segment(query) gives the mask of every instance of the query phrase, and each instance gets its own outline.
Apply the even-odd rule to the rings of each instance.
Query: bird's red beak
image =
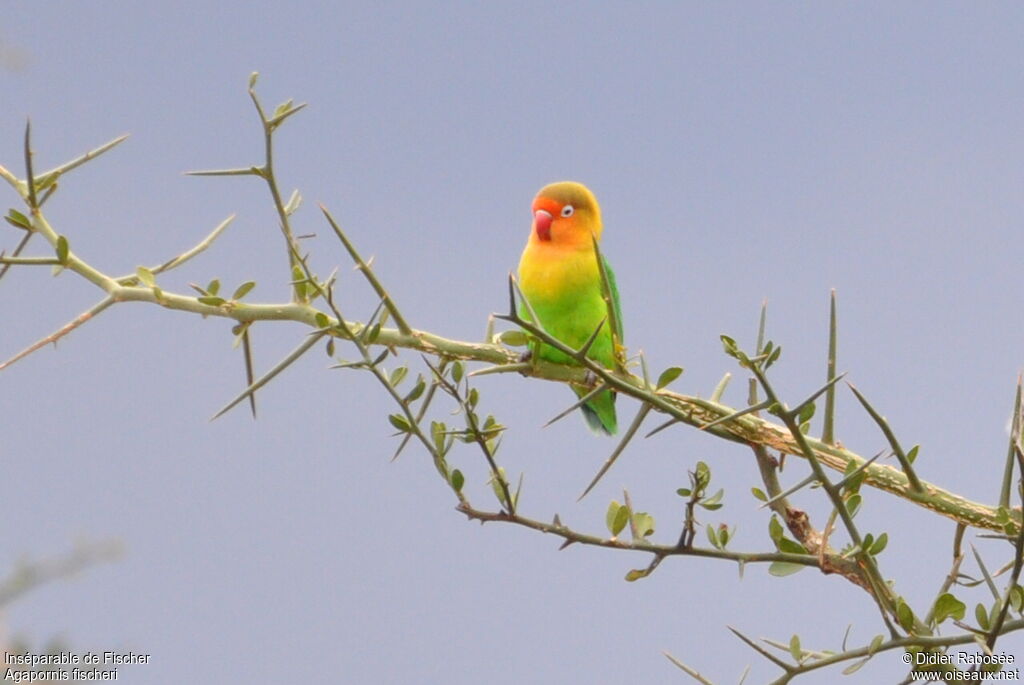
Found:
[[[551,214],[544,210],[536,210],[535,215],[534,226],[538,239],[542,241],[551,241],[551,225],[553,218]]]

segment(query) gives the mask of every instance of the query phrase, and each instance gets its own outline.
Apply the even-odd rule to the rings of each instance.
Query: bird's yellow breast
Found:
[[[519,267],[520,286],[530,303],[552,303],[569,298],[576,298],[589,294],[588,290],[600,287],[600,275],[594,251],[591,247],[582,249],[575,247],[570,248],[531,241],[523,252]]]

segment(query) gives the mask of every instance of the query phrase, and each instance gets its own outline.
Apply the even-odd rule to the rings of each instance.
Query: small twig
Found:
[[[36,180],[33,171],[33,166],[32,162],[33,152],[31,148],[31,121],[27,119],[24,138],[24,157],[26,172],[27,202],[34,215],[38,210],[39,206],[36,193]]]
[[[74,550],[65,556],[48,561],[36,562],[23,562],[17,565],[12,573],[0,582],[0,608],[4,608],[20,597],[41,585],[56,580],[73,576],[85,569],[96,564],[117,559],[122,553],[122,544],[117,541],[112,540],[92,543],[79,543]]]
[[[779,561],[815,567],[818,561],[813,555],[778,552],[740,552],[710,548],[688,547],[655,544],[645,539],[629,541],[618,538],[599,537],[575,531],[560,523],[547,523],[528,518],[518,514],[512,515],[505,511],[495,512],[480,510],[465,505],[461,505],[456,509],[471,519],[483,522],[503,522],[551,534],[571,543],[605,548],[648,553],[666,557],[673,556],[688,556],[723,559],[747,563],[771,563]]]
[[[159,265],[150,268],[150,272],[156,275],[169,271],[180,266],[208,249],[212,244],[231,223],[237,215],[232,214],[215,227],[206,237],[193,247],[179,255],[172,258]],[[115,279],[119,283],[123,285],[137,284],[138,280],[136,274],[132,274]]]
[[[70,171],[96,158],[115,147],[126,140],[130,134],[124,134],[95,148],[72,160],[40,174],[37,179],[37,188],[44,189],[56,183],[59,178]]]
[[[622,453],[627,445],[633,438],[651,409],[649,404],[642,405],[630,426],[611,455],[606,460],[595,476],[576,501],[582,500],[597,484],[607,472]]]
[[[729,630],[750,647],[759,653],[764,657],[788,673],[794,672],[795,667],[783,661],[731,626],[727,626]]]
[[[325,206],[321,203],[320,208],[335,234],[344,246],[362,274],[386,306],[400,332],[405,335],[412,335],[412,330],[399,310],[370,267],[362,258]]]
[[[242,343],[247,386],[251,387],[254,382],[254,373],[250,330],[252,323],[241,324],[244,328],[242,332]],[[255,396],[255,391],[249,393],[249,401],[252,417],[257,419],[257,412]]]
[[[415,417],[415,421],[417,425],[424,419],[439,386],[438,382],[433,382],[426,391],[418,411]],[[413,434],[409,433],[404,437],[392,458],[391,461],[396,460],[411,438]],[[442,359],[437,369],[443,373],[447,370],[448,360]]]
[[[577,402],[573,403],[570,407],[560,412],[554,417],[545,423],[541,428],[546,428],[578,409],[607,389],[606,384],[600,383],[597,386],[579,398]]]
[[[56,331],[34,343],[12,357],[0,364],[0,372],[10,366],[50,343],[56,344],[61,339],[115,303],[114,299],[108,296],[88,310],[79,315]]]
[[[209,420],[213,421],[226,413],[265,385],[299,358],[326,335],[327,331],[317,331],[303,339],[302,343],[260,378],[251,383],[247,388],[214,414]]]
[[[498,483],[505,501],[504,504],[511,516],[516,516],[516,502],[512,495],[508,482],[497,463],[492,450],[477,421],[475,410],[469,404],[460,392],[456,385],[448,381],[438,368],[425,359],[423,360],[434,374],[437,381],[443,389],[458,402],[466,418],[467,428],[484,455],[493,477]]]
[[[695,680],[703,685],[714,685],[714,683],[704,677],[697,671],[691,668],[667,652],[661,652],[669,661],[689,675]]]
[[[832,446],[835,442],[834,436],[835,416],[835,387],[831,383],[836,378],[837,346],[837,327],[836,296],[835,289],[831,289],[830,297],[829,342],[827,365],[827,379],[830,383],[826,398],[821,441]]]
[[[57,266],[61,265],[61,261],[55,258],[41,257],[27,257],[23,258],[13,257],[5,257],[0,252],[0,263],[7,266],[16,265],[46,265]]]
[[[13,264],[18,263],[12,260],[16,260],[25,248],[31,239],[34,233],[27,231],[23,236],[9,258],[5,258],[4,261],[0,261],[3,265],[0,269],[0,278],[1,280]]]
[[[1017,447],[1020,443],[1021,435],[1021,412],[1022,390],[1022,377],[1018,374],[1015,396],[1013,414],[1011,418],[1011,426],[1009,442],[999,500],[999,505],[1005,508],[1009,507],[1014,468],[1016,464],[1016,457]]]
[[[852,384],[846,383],[868,413],[880,428],[889,442],[892,449],[900,463],[901,467],[907,478],[912,490],[918,493],[923,493],[924,489],[913,468],[912,464],[900,445],[895,435],[885,419],[875,410],[861,393]]]

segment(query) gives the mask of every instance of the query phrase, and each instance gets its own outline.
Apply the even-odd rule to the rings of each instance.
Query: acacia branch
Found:
[[[403,333],[397,329],[381,327],[376,344],[418,351],[432,356],[510,366],[517,372],[534,378],[586,387],[588,368],[599,375],[617,391],[648,404],[682,423],[699,428],[739,410],[720,403],[663,389],[653,391],[640,376],[624,372],[613,373],[596,364],[583,368],[538,360],[528,368],[522,368],[518,351],[494,343],[461,341],[420,330]],[[151,287],[125,284],[96,268],[69,249],[64,267],[104,291],[114,303],[142,302],[193,314],[231,319],[239,322],[262,321],[293,321],[318,329],[317,315],[326,316],[337,337],[348,338],[342,327],[357,335],[365,325],[356,321],[341,321],[307,302],[257,303],[227,301],[219,305],[204,304],[196,297]],[[864,469],[865,483],[903,498],[971,527],[1006,532],[995,507],[974,502],[926,481],[921,481],[921,491],[916,493],[901,470],[887,465],[871,464]],[[803,450],[786,427],[747,413],[708,431],[736,442],[760,445],[789,455],[804,456]],[[843,473],[850,463],[860,467],[867,459],[843,447],[829,445],[814,437],[805,436],[806,447],[812,451],[822,465]],[[32,219],[32,227],[56,249],[59,236],[40,210]],[[1019,529],[1020,513],[1011,514],[1014,534]]]
[[[834,437],[834,414],[836,335],[834,295],[831,310],[828,383],[792,410],[785,407],[763,373],[780,352],[764,339],[764,308],[755,359],[734,355],[755,374],[747,407],[736,409],[719,402],[728,374],[709,400],[664,389],[683,370],[670,367],[652,384],[641,354],[642,376],[629,372],[618,339],[610,281],[595,241],[608,317],[580,349],[572,349],[546,332],[520,292],[524,315],[517,313],[514,278],[509,281],[510,313],[491,317],[506,320],[529,334],[531,345],[545,344],[566,354],[573,363],[554,364],[535,357],[527,364],[517,351],[497,343],[489,328],[487,342],[477,343],[450,339],[411,327],[370,267],[322,204],[323,215],[381,302],[366,322],[345,319],[334,300],[334,277],[319,281],[300,252],[290,219],[302,200],[297,190],[285,203],[273,170],[273,134],[283,121],[305,107],[286,101],[268,116],[256,95],[254,73],[248,89],[263,126],[265,159],[262,166],[202,172],[197,175],[259,176],[267,183],[288,249],[291,301],[280,303],[252,303],[239,301],[254,283],[243,284],[229,300],[216,296],[216,287],[198,297],[163,289],[155,279],[206,250],[232,220],[226,219],[195,247],[159,264],[119,278],[107,274],[71,250],[68,238],[54,230],[42,209],[60,177],[119,144],[122,137],[41,175],[33,174],[29,131],[26,127],[24,181],[0,165],[0,177],[13,188],[28,208],[28,217],[12,209],[6,221],[25,233],[12,256],[0,255],[0,277],[10,268],[49,265],[77,275],[105,292],[100,303],[0,365],[1,370],[70,332],[114,304],[140,302],[207,317],[214,316],[239,322],[243,337],[255,321],[294,321],[314,329],[307,341],[256,381],[248,369],[248,386],[222,413],[252,394],[321,340],[328,339],[328,352],[333,356],[333,337],[353,342],[361,360],[338,364],[372,373],[401,410],[388,418],[403,437],[398,452],[415,437],[433,458],[434,465],[457,497],[457,510],[474,521],[509,523],[562,538],[562,547],[579,544],[653,554],[645,571],[630,571],[628,581],[646,576],[669,556],[700,556],[746,563],[789,563],[839,573],[866,589],[878,603],[892,639],[883,644],[881,635],[867,647],[830,655],[790,647],[796,664],[785,663],[737,632],[740,637],[787,672],[778,682],[788,682],[793,676],[834,663],[902,647],[937,649],[984,638],[991,650],[998,635],[1024,627],[1024,620],[1006,620],[1024,565],[1024,529],[1020,510],[1008,510],[1009,484],[1015,463],[1024,473],[1024,455],[1020,450],[1019,394],[1000,508],[977,503],[919,479],[911,466],[916,448],[905,454],[885,421],[854,388],[854,393],[881,428],[903,468],[881,465],[842,447]],[[767,503],[802,544],[802,551],[736,552],[724,549],[726,537],[713,549],[694,547],[694,506],[699,503],[699,487],[694,487],[680,541],[673,545],[652,544],[638,524],[627,492],[624,506],[633,535],[631,541],[581,533],[563,525],[556,514],[551,524],[519,515],[511,488],[495,458],[502,428],[490,415],[482,426],[475,415],[477,391],[468,387],[461,360],[488,364],[470,374],[513,373],[590,390],[568,412],[595,394],[609,390],[631,397],[641,403],[635,420],[588,490],[615,460],[636,433],[649,412],[657,411],[669,419],[647,437],[679,422],[752,448],[768,494]],[[1014,538],[1016,555],[1009,583],[999,611],[987,635],[974,631],[951,637],[899,636],[888,615],[899,618],[899,601],[881,575],[872,554],[854,524],[844,498],[854,478],[954,520],[960,535],[967,526],[992,530]],[[456,437],[475,442],[485,455],[503,512],[474,508],[462,490],[464,476],[445,461]],[[386,374],[380,363],[400,349],[421,352],[435,377],[429,384],[423,379],[406,395],[397,391],[407,367]],[[788,496],[813,481],[821,485],[834,507],[823,531],[815,530],[805,513],[789,504]],[[423,428],[428,406],[438,388],[454,397],[467,419],[466,431],[450,431],[440,421]],[[784,492],[777,477],[778,464],[768,450],[800,457],[808,461],[814,476]],[[611,328],[616,350],[614,369],[608,369],[586,355],[604,324]],[[822,439],[805,435],[814,400],[824,392],[826,412]],[[841,519],[855,548],[839,555],[827,543],[836,519]],[[56,256],[21,257],[20,252],[38,233]],[[955,582],[960,560],[958,534],[954,565],[943,590]],[[900,622],[909,633],[928,629],[935,608],[924,624]],[[831,482],[823,467],[844,473],[843,479]],[[780,424],[761,417],[762,409],[782,419]],[[758,381],[768,399],[757,401]],[[390,315],[397,327],[383,327]],[[413,403],[427,392],[418,408]]]
[[[639,537],[630,541],[624,540],[617,537],[605,537],[581,533],[569,528],[556,519],[553,523],[547,523],[504,511],[494,512],[476,509],[463,503],[456,509],[470,519],[482,522],[498,522],[509,523],[560,537],[567,543],[630,551],[647,552],[661,558],[673,556],[691,556],[723,559],[745,563],[760,563],[785,562],[814,567],[818,567],[818,560],[814,555],[779,552],[737,552],[728,550],[655,544]]]

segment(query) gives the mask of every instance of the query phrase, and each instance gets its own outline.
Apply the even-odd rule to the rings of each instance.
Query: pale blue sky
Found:
[[[45,169],[124,132],[133,135],[121,148],[68,178],[48,206],[49,219],[83,257],[117,275],[181,252],[233,211],[239,218],[213,250],[161,283],[184,292],[189,282],[257,280],[256,301],[287,299],[285,260],[269,198],[256,180],[184,178],[181,171],[258,163],[262,139],[244,87],[254,69],[267,105],[292,97],[311,104],[279,133],[279,174],[309,201],[295,218],[321,273],[341,265],[340,303],[358,319],[375,305],[314,208],[326,203],[377,269],[414,326],[454,338],[481,339],[489,313],[505,308],[505,280],[529,234],[529,200],[543,184],[568,177],[589,184],[603,205],[606,253],[619,275],[628,347],[645,351],[652,367],[685,366],[678,390],[707,396],[730,364],[718,339],[725,332],[751,345],[761,299],[769,298],[769,336],[785,348],[774,379],[793,401],[823,382],[828,289],[839,291],[841,367],[887,416],[905,444],[921,443],[921,476],[989,504],[997,499],[1014,381],[1024,362],[1019,269],[1024,221],[1024,9],[1012,3],[478,3],[216,3],[10,3],[0,24],[0,46],[24,57],[0,68],[0,164],[20,171],[24,117],[32,116],[38,165]],[[315,351],[261,393],[258,422],[239,410],[211,424],[207,418],[243,386],[242,362],[227,323],[125,304],[0,377],[5,474],[1,570],[20,558],[58,555],[80,536],[123,539],[125,559],[32,594],[5,614],[6,628],[38,642],[58,633],[79,649],[133,648],[153,655],[152,664],[122,670],[127,683],[689,682],[659,654],[666,649],[719,682],[735,682],[748,662],[754,684],[778,674],[725,628],[786,641],[796,631],[810,649],[838,649],[849,622],[851,645],[884,631],[865,594],[845,582],[808,571],[782,580],[709,560],[671,559],[641,583],[621,580],[646,557],[577,547],[557,552],[557,540],[507,526],[467,524],[421,450],[410,449],[393,464],[387,400],[366,376],[327,370],[328,357]],[[636,505],[656,515],[662,542],[677,538],[685,473],[703,458],[726,491],[726,507],[703,520],[738,525],[737,549],[767,549],[767,520],[749,494],[757,473],[746,450],[681,428],[635,444],[587,501],[574,500],[615,444],[589,435],[578,418],[539,428],[571,401],[567,389],[517,378],[486,377],[478,382],[485,407],[510,427],[500,457],[511,474],[526,473],[523,513],[601,534],[606,504],[627,486]],[[872,491],[859,518],[864,529],[890,533],[882,571],[922,614],[948,568],[954,524]],[[0,284],[0,357],[12,354],[99,300],[99,292],[66,273],[55,280],[44,269],[12,272]],[[841,394],[839,438],[860,454],[873,455],[885,443],[848,394]],[[266,323],[255,330],[257,366],[265,370],[303,338],[300,326]],[[477,503],[489,502],[479,455],[467,448],[454,456]],[[880,656],[848,682],[891,682],[904,672],[895,653]],[[819,523],[828,514],[816,492],[799,499]],[[737,378],[725,399],[742,405],[746,383]],[[984,539],[977,544],[997,566],[1003,549]],[[786,481],[803,478],[807,465],[791,459]],[[1014,635],[1002,645],[1020,659],[1024,642]],[[620,423],[629,423],[636,406],[620,400]],[[0,229],[0,247],[10,249],[18,237]],[[835,670],[800,682],[835,683]]]

